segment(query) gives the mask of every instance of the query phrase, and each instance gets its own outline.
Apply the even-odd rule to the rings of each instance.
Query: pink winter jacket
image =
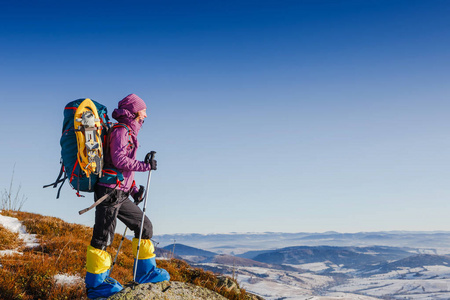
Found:
[[[105,158],[105,169],[109,166],[113,166],[123,174],[124,178],[123,182],[117,188],[133,195],[138,191],[138,188],[133,184],[135,171],[142,172],[149,171],[151,168],[150,164],[146,164],[145,162],[136,160],[136,154],[138,146],[139,146],[137,138],[138,133],[142,125],[142,123],[135,120],[135,114],[136,112],[146,108],[144,101],[135,94],[130,94],[119,102],[118,108],[113,111],[112,117],[120,123],[125,124],[129,127],[131,136],[125,127],[117,127],[112,130],[110,137],[110,156]],[[115,184],[110,185],[102,183],[97,184],[113,188],[115,188]]]

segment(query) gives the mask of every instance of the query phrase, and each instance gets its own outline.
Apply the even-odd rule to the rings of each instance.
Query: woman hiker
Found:
[[[112,167],[123,173],[124,179],[120,185],[99,183],[95,187],[94,199],[98,199],[107,194],[111,195],[96,207],[95,220],[92,238],[87,250],[87,272],[85,281],[88,298],[93,299],[101,297],[107,297],[123,289],[121,284],[109,276],[109,272],[112,262],[111,257],[106,251],[106,247],[111,245],[113,241],[117,218],[129,228],[134,231],[135,237],[132,241],[134,258],[137,269],[135,281],[139,283],[157,282],[169,280],[170,276],[166,270],[157,268],[155,260],[154,247],[150,239],[153,234],[152,222],[145,216],[138,258],[136,259],[137,246],[139,242],[140,227],[143,215],[142,211],[136,204],[143,200],[144,187],[137,188],[134,182],[134,171],[143,172],[157,169],[157,165],[155,159],[148,163],[136,160],[136,154],[138,146],[137,135],[147,115],[145,102],[135,94],[130,94],[119,102],[112,115],[121,125],[115,126],[110,135],[109,150],[105,155],[105,168]],[[131,195],[135,201],[134,203],[127,197]]]

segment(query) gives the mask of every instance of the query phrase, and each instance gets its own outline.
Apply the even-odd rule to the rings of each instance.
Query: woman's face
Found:
[[[136,121],[142,122],[146,117],[147,119],[147,116],[146,109],[144,109],[139,111],[135,114],[137,115],[136,117]]]

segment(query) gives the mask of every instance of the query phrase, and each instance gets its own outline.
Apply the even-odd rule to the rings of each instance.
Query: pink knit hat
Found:
[[[145,103],[140,97],[135,94],[131,94],[122,99],[118,104],[118,108],[121,109],[125,109],[129,111],[134,114],[141,110],[145,109],[147,108]]]

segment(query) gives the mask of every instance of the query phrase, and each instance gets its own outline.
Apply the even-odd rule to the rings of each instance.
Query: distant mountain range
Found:
[[[420,255],[415,255],[409,256],[399,260],[391,262],[386,262],[371,266],[365,269],[363,273],[371,274],[376,273],[386,273],[406,268],[422,268],[428,266],[443,266],[450,267],[450,256],[444,255],[418,254]]]
[[[181,244],[172,244],[167,246],[163,247],[163,249],[173,252],[175,256],[198,256],[207,258],[209,257],[213,257],[217,255],[217,253],[211,252]]]
[[[412,256],[416,256],[406,249],[382,246],[362,247],[307,246],[289,247],[275,250],[260,252],[253,251],[236,256],[219,254],[188,246],[181,244],[173,244],[162,248],[166,251],[171,251],[175,250],[175,257],[179,257],[188,261],[196,263],[213,263],[231,266],[235,265],[237,266],[275,268],[282,265],[299,265],[320,262],[326,262],[330,264],[345,266],[347,268],[373,270],[374,265],[381,269],[389,261],[401,261]],[[392,268],[397,265],[391,264]],[[430,255],[431,258],[436,255]]]
[[[349,233],[328,232],[322,233],[275,233],[271,232],[261,233],[241,233],[219,234],[186,234],[164,235],[154,236],[154,239],[158,241],[162,246],[173,244],[175,239],[177,243],[221,254],[243,255],[241,254],[251,251],[262,251],[279,249],[287,247],[306,246],[320,246],[357,247],[378,246],[405,247],[417,249],[418,253],[439,254],[446,254],[450,253],[450,232],[444,232],[440,231],[432,232],[422,232],[392,231],[390,232],[371,232]]]
[[[346,299],[364,299],[361,295],[380,297],[384,299],[450,299],[450,289],[446,287],[450,276],[450,255],[437,255],[438,251],[446,251],[445,240],[449,237],[450,233],[407,233],[404,237],[399,233],[362,233],[353,235],[334,233],[312,236],[303,236],[302,241],[326,241],[330,243],[339,243],[352,240],[352,244],[360,244],[362,239],[373,241],[377,239],[384,243],[390,240],[394,243],[404,244],[409,239],[408,245],[418,245],[418,248],[410,247],[374,246],[331,246],[327,245],[311,246],[294,246],[269,249],[252,250],[233,255],[219,253],[225,250],[237,252],[263,244],[264,239],[285,238],[284,234],[240,235],[203,236],[194,235],[189,239],[191,243],[208,245],[207,240],[221,241],[221,246],[213,243],[209,245],[209,249],[221,249],[216,252],[178,243],[170,244],[159,250],[167,257],[176,257],[188,261],[193,267],[238,277],[239,281],[244,284],[246,289],[260,295],[275,299],[281,295],[287,299],[297,299],[293,295],[333,294]],[[437,250],[430,245],[444,246]],[[176,236],[177,241],[183,240],[182,236]],[[285,239],[276,244],[284,244]],[[235,246],[230,245],[232,241],[236,242]],[[300,299],[311,299],[306,296]]]
[[[398,248],[381,246],[363,247],[346,247],[324,246],[301,246],[297,247],[289,247],[275,250],[257,255],[251,259],[270,264],[275,264],[279,265],[283,264],[298,265],[302,264],[329,261],[337,265],[343,265],[349,268],[360,268],[361,266],[370,265],[391,260],[396,260],[411,256],[410,252]]]
[[[172,256],[175,249],[175,257],[181,258],[193,263],[205,264],[210,263],[227,266],[257,267],[273,269],[280,269],[289,270],[289,266],[297,266],[296,271],[300,269],[302,264],[323,263],[330,267],[325,269],[320,273],[334,272],[336,267],[358,271],[361,275],[365,273],[372,275],[375,273],[385,273],[405,268],[414,268],[428,266],[446,266],[450,267],[450,255],[420,254],[413,254],[413,249],[381,246],[361,247],[310,246],[289,247],[270,251],[252,251],[236,256],[220,254],[180,244],[173,244],[160,249],[167,256]]]

